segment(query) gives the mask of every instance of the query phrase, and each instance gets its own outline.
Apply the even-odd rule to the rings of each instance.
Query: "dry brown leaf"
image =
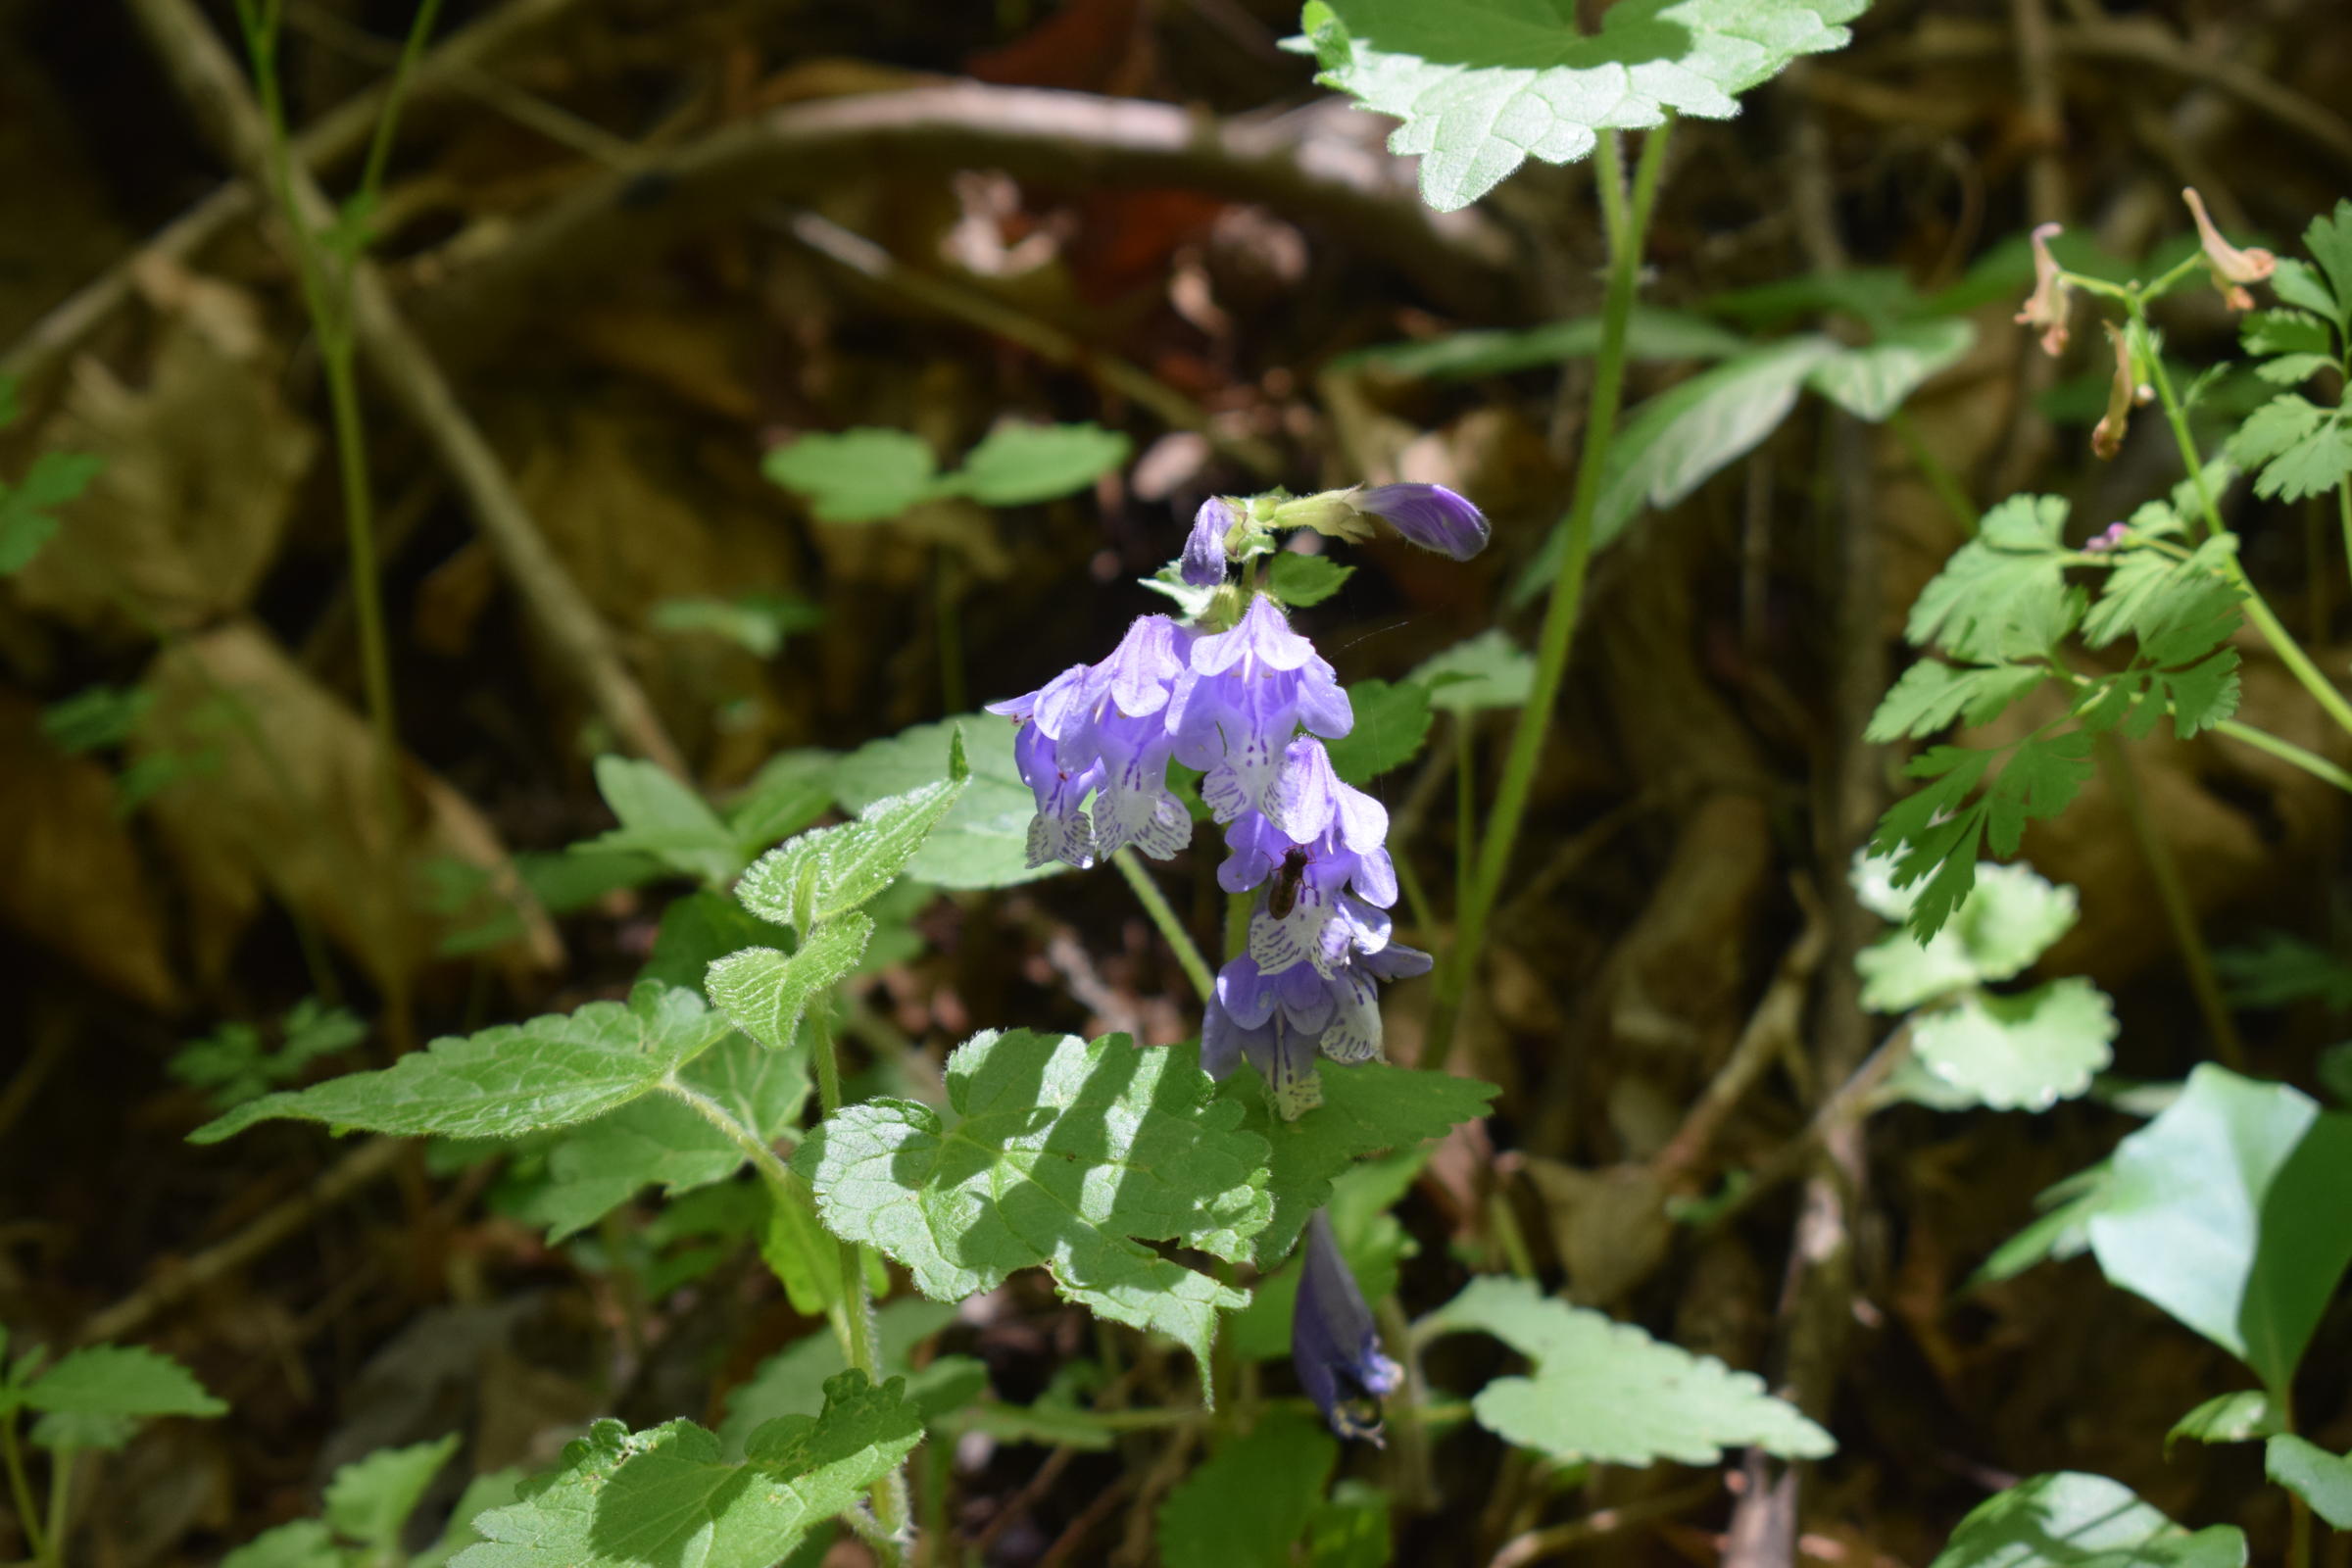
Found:
[[[95,455],[105,465],[82,497],[62,512],[63,536],[14,580],[24,606],[81,628],[138,635],[146,630],[122,606],[126,597],[138,613],[173,630],[197,627],[245,607],[274,560],[300,484],[316,453],[317,432],[283,400],[280,366],[240,332],[234,289],[184,279],[176,296],[189,313],[164,317],[144,386],[128,385],[93,356],[75,361],[62,406],[40,431],[43,445]]]
[[[164,923],[154,899],[154,879],[142,865],[130,832],[117,812],[115,786],[105,767],[88,759],[64,755],[39,731],[39,707],[15,693],[0,692],[0,919],[113,987],[163,1012],[178,1011],[184,1000],[169,959]]]
[[[131,743],[134,757],[205,760],[160,791],[148,807],[162,843],[181,868],[192,907],[190,926],[198,971],[206,980],[220,974],[265,893],[315,923],[380,982],[401,966],[420,964],[458,920],[431,914],[423,906],[424,870],[438,857],[474,868],[520,906],[527,905],[496,831],[459,793],[414,761],[404,761],[403,784],[410,827],[398,876],[385,874],[389,844],[369,728],[358,713],[303,671],[262,628],[241,620],[171,647],[156,659],[148,678],[155,704]],[[522,936],[486,954],[510,971],[561,962],[561,947],[543,912],[526,911]]]

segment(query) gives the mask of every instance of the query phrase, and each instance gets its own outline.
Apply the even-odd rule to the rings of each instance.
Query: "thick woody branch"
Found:
[[[1313,116],[1264,122],[1219,121],[1168,104],[1057,91],[957,83],[793,105],[729,126],[643,167],[584,184],[524,224],[506,248],[435,290],[419,310],[419,323],[445,358],[455,365],[493,354],[503,337],[629,267],[647,263],[700,230],[736,220],[777,199],[804,201],[849,179],[1000,168],[1023,179],[1075,188],[1178,186],[1273,206],[1396,267],[1443,304],[1484,318],[1509,318],[1518,292],[1511,240],[1480,213],[1432,214],[1417,201],[1403,165],[1384,154],[1310,128]]]

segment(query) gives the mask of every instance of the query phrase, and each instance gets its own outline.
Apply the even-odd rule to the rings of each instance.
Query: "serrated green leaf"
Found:
[[[410,1557],[409,1568],[442,1568],[459,1552],[484,1539],[474,1527],[477,1519],[487,1512],[515,1502],[525,1472],[512,1467],[476,1475],[466,1486],[452,1510],[443,1533],[433,1545]]]
[[[119,1449],[145,1419],[175,1415],[210,1417],[226,1413],[227,1403],[210,1395],[188,1370],[168,1356],[142,1347],[100,1346],[71,1351],[15,1393],[10,1402],[44,1413],[31,1436],[36,1444],[53,1448]]]
[[[2254,367],[2254,373],[2261,379],[2271,384],[2285,387],[2297,386],[2323,370],[2333,368],[2336,362],[2331,356],[2324,354],[2290,354],[2277,357]]]
[[[795,1044],[802,1016],[812,1002],[855,971],[874,929],[872,920],[858,912],[822,925],[791,955],[763,947],[733,954],[710,964],[707,986],[713,1003],[745,1033],[771,1050],[783,1051]]]
[[[2233,1526],[2216,1526],[2191,1534],[2113,1480],[2083,1473],[2064,1472],[2035,1476],[1985,1500],[1964,1518],[1930,1568],[2243,1568],[2247,1555],[2244,1535]]]
[[[2025,866],[1986,862],[1976,866],[1973,889],[1946,924],[1924,944],[1903,930],[1857,955],[1856,966],[1864,980],[1862,1004],[1875,1012],[1900,1012],[1968,987],[2010,978],[2024,971],[2078,921],[2080,900],[2072,887],[2051,884]],[[1849,875],[1859,900],[1883,918],[1900,924],[1912,913],[1916,895],[1893,885],[1891,856],[1858,857]]]
[[[323,1520],[298,1519],[269,1530],[224,1555],[220,1568],[358,1568],[359,1553],[337,1544]]]
[[[998,888],[1035,880],[1066,870],[1058,861],[1035,868],[1026,863],[1027,831],[1035,808],[1033,793],[1020,780],[1013,760],[1014,725],[996,714],[976,713],[942,722],[916,726],[890,738],[870,743],[838,761],[833,782],[842,807],[861,811],[886,797],[916,789],[945,775],[951,734],[960,725],[970,759],[971,778],[961,796],[905,868],[907,876],[947,889]]]
[[[1322,1105],[1294,1121],[1284,1122],[1271,1111],[1261,1079],[1245,1063],[1220,1086],[1220,1099],[1242,1110],[1241,1127],[1264,1139],[1271,1152],[1265,1181],[1273,1205],[1270,1219],[1256,1237],[1253,1255],[1263,1269],[1289,1253],[1309,1214],[1330,1200],[1334,1180],[1367,1155],[1390,1150],[1408,1150],[1445,1135],[1456,1124],[1482,1118],[1500,1090],[1493,1084],[1441,1072],[1413,1070],[1381,1063],[1366,1063],[1323,1075]]]
[[[727,1395],[726,1413],[717,1430],[723,1450],[731,1456],[740,1456],[755,1432],[778,1417],[815,1414],[821,1409],[825,1386],[849,1367],[837,1335],[821,1327],[762,1360],[751,1376]],[[881,1368],[885,1377],[909,1377],[911,1352],[956,1318],[957,1307],[911,1296],[883,1304],[873,1315]]]
[[[1041,425],[1007,422],[999,424],[968,455],[948,483],[987,507],[1011,507],[1049,500],[1086,488],[1103,473],[1115,470],[1126,462],[1132,447],[1127,436],[1090,423]]]
[[[869,522],[890,519],[938,492],[935,458],[928,444],[914,434],[899,430],[861,427],[843,432],[808,434],[770,450],[761,462],[761,472],[771,482],[807,498],[817,520],[834,523]]]
[[[2332,345],[2328,325],[2310,312],[2290,309],[2253,311],[2240,323],[2240,343],[2247,355],[2264,356],[2298,354],[2328,355]]]
[[[103,461],[93,456],[50,451],[38,455],[19,485],[0,487],[0,576],[12,575],[29,564],[60,526],[54,511],[77,498],[102,468]]]
[[[2237,1007],[2276,1007],[2315,1000],[2337,1011],[2352,1009],[2352,958],[2285,932],[2271,931],[2242,946],[2219,951],[2214,962],[2229,984],[2229,1001]]]
[[[656,630],[676,633],[708,633],[734,643],[760,660],[775,658],[789,636],[822,627],[826,618],[820,606],[792,593],[754,591],[729,599],[702,596],[673,597],[655,603],[646,620]]]
[[[2068,509],[2064,498],[2017,496],[1986,513],[1977,536],[1951,557],[1941,572],[1923,589],[1910,613],[1905,635],[1916,646],[1935,645],[1956,660],[1979,664],[2047,657],[2082,612],[2083,594],[2065,583],[2066,557],[2061,541]]]
[[[2293,1434],[2279,1433],[2270,1437],[2266,1446],[2266,1473],[2270,1479],[2303,1498],[2321,1518],[2339,1531],[2352,1529],[2352,1458],[2336,1455]]]
[[[1367,1483],[1352,1479],[1343,1479],[1309,1524],[1306,1551],[1306,1568],[1388,1568],[1396,1558],[1389,1517],[1393,1506],[1387,1494]]]
[[[1544,1298],[1530,1281],[1490,1276],[1474,1280],[1450,1302],[1416,1327],[1417,1338],[1475,1329],[1502,1340],[1534,1363],[1531,1376],[1496,1378],[1474,1398],[1473,1411],[1480,1423],[1509,1442],[1560,1459],[1643,1466],[1663,1458],[1695,1465],[1715,1464],[1726,1447],[1753,1445],[1782,1457],[1822,1457],[1836,1449],[1831,1436],[1795,1408],[1767,1393],[1760,1378],[1655,1340],[1634,1325],[1616,1323],[1603,1314]]]
[[[1292,1562],[1292,1550],[1314,1517],[1339,1455],[1338,1444],[1319,1422],[1294,1410],[1272,1412],[1247,1435],[1225,1444],[1173,1490],[1157,1513],[1157,1544],[1164,1568],[1244,1568]]]
[[[2352,201],[2339,200],[2332,213],[2315,216],[2303,235],[2304,247],[2315,259],[2330,283],[2335,310],[2331,314],[2341,323],[2352,311]]]
[[[1545,322],[1532,327],[1454,332],[1438,338],[1361,348],[1335,357],[1328,368],[1337,372],[1375,370],[1396,376],[1452,379],[1508,373],[1592,356],[1600,344],[1602,321],[1595,316]],[[1627,354],[1637,360],[1722,359],[1753,348],[1752,341],[1703,317],[1677,311],[1635,305],[1627,320]]]
[[[2239,1390],[2207,1399],[2183,1416],[2167,1434],[2164,1450],[2169,1459],[2174,1443],[2184,1438],[2211,1446],[2260,1440],[2282,1430],[2279,1414],[2268,1395],[2259,1390]]]
[[[1426,660],[1406,679],[1426,691],[1430,708],[1459,715],[1494,709],[1511,709],[1523,706],[1532,692],[1535,674],[1535,659],[1517,646],[1499,626],[1483,632]]]
[[[338,1535],[381,1553],[397,1548],[405,1524],[434,1478],[456,1452],[461,1439],[454,1433],[440,1440],[405,1447],[383,1448],[337,1470],[324,1492],[323,1518]]]
[[[1805,384],[1862,420],[1882,423],[1925,382],[1963,357],[1975,341],[1975,327],[1967,319],[1949,318],[1900,322],[1886,327],[1868,346],[1843,348],[1812,367]]]
[[[1268,575],[1267,590],[1279,603],[1292,608],[1303,608],[1322,603],[1338,592],[1354,572],[1354,567],[1341,564],[1328,557],[1285,551],[1272,557]]]
[[[2234,714],[2240,700],[2239,656],[2234,649],[2222,649],[2195,665],[2177,671],[2159,670],[2151,672],[2151,681],[2169,708],[2177,737],[2185,739],[2221,723]]]
[[[2352,1117],[2326,1111],[2289,1085],[2254,1082],[2208,1063],[2193,1069],[2183,1093],[2161,1115],[2118,1145],[2104,1202],[2087,1222],[2091,1247],[2110,1282],[2141,1296],[2246,1362],[2276,1395],[2284,1390],[2352,1252],[2352,1232],[2338,1223],[2341,1194],[2352,1187]]]
[[[728,1463],[714,1434],[684,1420],[631,1435],[618,1421],[603,1420],[567,1447],[556,1473],[530,1485],[520,1501],[482,1515],[475,1524],[485,1541],[453,1558],[453,1568],[767,1568],[824,1520],[849,1507],[921,1440],[921,1418],[895,1380],[876,1390],[854,1370],[830,1382],[821,1415],[780,1418],[753,1433],[743,1463]]]
[[[2086,1091],[2093,1075],[2108,1065],[2117,1025],[2108,998],[2082,977],[2068,976],[2015,997],[1979,993],[1913,1020],[1913,1049],[1918,1060],[1936,1078],[1979,1103],[1994,1108],[2038,1110]]]
[[[1158,1255],[1142,1243],[1167,1239],[1239,1262],[1272,1217],[1265,1140],[1239,1130],[1243,1107],[1215,1098],[1193,1046],[1137,1052],[1123,1035],[1093,1042],[1018,1031],[978,1035],[952,1054],[947,1069],[948,1112],[898,1100],[847,1106],[808,1135],[793,1166],[816,1191],[821,1217],[835,1234],[875,1247],[909,1269],[919,1289],[936,1299],[956,1300],[994,1287],[1014,1269],[1043,1264],[1065,1296],[1113,1320],[1165,1333],[1192,1348],[1205,1374],[1217,1308],[1243,1305],[1242,1294]]]
[[[2116,557],[2097,600],[2082,619],[2082,640],[2092,648],[2105,647],[2127,633],[2154,646],[2149,652],[2161,663],[2195,661],[2227,638],[2235,625],[2238,592],[2230,576],[2235,541],[2226,536],[2208,540],[2183,561],[2154,549],[2131,549]]]
[[[564,1134],[546,1150],[544,1176],[518,1206],[515,1217],[548,1226],[551,1244],[585,1229],[648,1186],[660,1186],[666,1197],[674,1197],[729,1179],[744,1165],[742,1148],[694,1108],[668,1094],[652,1093]],[[785,1051],[769,1050],[737,1033],[677,1070],[679,1083],[720,1103],[743,1124],[770,1144],[797,1126],[810,1090],[807,1053],[802,1041]]]
[[[1580,36],[1573,16],[1545,0],[1472,0],[1436,10],[1402,0],[1314,0],[1301,24],[1322,71],[1319,79],[1404,122],[1389,138],[1393,153],[1423,156],[1419,181],[1424,201],[1445,212],[1477,200],[1531,157],[1565,164],[1587,156],[1601,130],[1656,126],[1672,112],[1713,120],[1737,113],[1737,95],[1768,79],[1798,56],[1841,48],[1865,0],[1634,0],[1604,14],[1597,35]]]
[[[2046,672],[2039,667],[2022,664],[1955,665],[1925,658],[1907,667],[1874,711],[1864,736],[1870,743],[1885,743],[1905,737],[1926,737],[1959,722],[1975,725],[1985,723],[2042,681]]]
[[[621,825],[578,846],[580,850],[602,854],[637,853],[652,856],[680,873],[713,884],[723,883],[742,868],[734,834],[705,801],[685,784],[653,762],[607,755],[596,761],[595,774],[599,792]]]
[[[215,1144],[268,1118],[299,1118],[324,1122],[337,1131],[356,1129],[397,1135],[503,1139],[589,1120],[647,1093],[665,1076],[718,1043],[733,1027],[692,991],[650,983],[636,987],[628,1004],[595,1001],[571,1012],[437,1040],[426,1050],[405,1055],[390,1069],[336,1078],[298,1092],[280,1092],[247,1103],[189,1134],[191,1142]]]
[[[1325,744],[1334,770],[1343,781],[1359,787],[1416,756],[1425,743],[1432,719],[1432,699],[1429,689],[1410,679],[1396,683],[1371,678],[1347,687],[1354,721],[1348,735]]]
[[[748,912],[730,896],[706,889],[678,897],[663,907],[654,946],[637,979],[692,989],[707,996],[706,983],[710,965],[717,959],[751,947],[790,947],[795,940],[791,930]]]
[[[2312,312],[2326,318],[2342,322],[2343,317],[2337,303],[2320,270],[2308,263],[2292,258],[2279,258],[2270,282],[2274,294],[2286,305]]]
[[[2296,500],[2330,489],[2352,470],[2352,434],[2339,410],[2326,410],[2290,392],[2270,401],[2248,417],[2229,443],[2230,454],[2238,464],[2261,469],[2254,488],[2263,499]]]
[[[735,889],[739,901],[756,914],[805,933],[854,910],[883,892],[911,862],[968,786],[969,772],[959,743],[951,739],[949,776],[870,804],[856,821],[807,832],[763,856],[743,876]]]

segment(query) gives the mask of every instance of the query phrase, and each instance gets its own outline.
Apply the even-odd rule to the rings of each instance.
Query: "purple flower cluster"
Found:
[[[1293,1120],[1320,1102],[1317,1056],[1350,1064],[1379,1058],[1383,1041],[1376,984],[1428,971],[1430,956],[1393,941],[1390,911],[1399,893],[1383,806],[1338,777],[1323,743],[1348,734],[1354,713],[1332,669],[1268,595],[1248,597],[1237,617],[1226,582],[1228,562],[1265,552],[1273,529],[1303,527],[1355,537],[1377,517],[1423,546],[1463,560],[1486,544],[1487,522],[1474,505],[1441,486],[1395,485],[1247,504],[1216,498],[1201,508],[1174,570],[1188,588],[1215,590],[1219,630],[1146,615],[1101,664],[1072,666],[1037,691],[989,708],[1016,721],[1015,761],[1037,804],[1027,842],[1031,866],[1058,859],[1083,868],[1128,845],[1164,859],[1188,845],[1193,822],[1165,780],[1170,758],[1201,772],[1200,796],[1223,830],[1228,853],[1216,875],[1229,894],[1255,894],[1244,951],[1224,965],[1204,1005],[1200,1062],[1220,1079],[1247,1058],[1265,1080],[1276,1111]],[[1374,1435],[1378,1397],[1395,1388],[1398,1369],[1381,1353],[1369,1315],[1319,1213],[1311,1219],[1293,1349],[1302,1383],[1343,1436]]]

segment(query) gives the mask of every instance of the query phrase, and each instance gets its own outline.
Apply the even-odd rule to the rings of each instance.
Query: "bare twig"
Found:
[[[99,276],[55,307],[0,359],[0,378],[30,383],[74,351],[137,294],[134,279],[139,266],[155,257],[185,261],[257,210],[257,185],[241,177],[225,183]],[[409,105],[460,91],[479,94],[488,80],[481,69],[577,5],[580,0],[511,0],[451,36],[424,59],[411,75],[404,100]],[[289,151],[296,165],[318,173],[360,154],[367,146],[381,108],[384,86],[378,84],[341,104],[294,139]]]
[[[1599,1509],[1580,1519],[1525,1533],[1509,1541],[1491,1560],[1488,1568],[1521,1568],[1557,1556],[1586,1544],[1637,1526],[1671,1518],[1708,1501],[1722,1490],[1720,1478],[1711,1477],[1704,1481],[1655,1497],[1615,1507]]]
[[[156,1315],[214,1281],[229,1275],[307,1228],[318,1216],[395,1171],[409,1146],[406,1140],[376,1136],[353,1150],[302,1193],[279,1201],[226,1240],[143,1285],[137,1292],[84,1321],[78,1337],[84,1344],[115,1341],[137,1331]]]
[[[363,260],[352,269],[351,305],[354,331],[369,366],[429,440],[469,503],[478,527],[534,617],[602,715],[630,748],[682,777],[685,763],[646,694],[622,662],[612,634],[542,535],[502,464],[457,399],[441,368],[401,315],[377,270]],[[235,62],[191,0],[131,0],[131,6],[178,88],[237,166],[260,178],[269,159],[268,129]],[[296,168],[291,186],[300,220],[322,227],[332,221],[333,210],[307,172]]]

